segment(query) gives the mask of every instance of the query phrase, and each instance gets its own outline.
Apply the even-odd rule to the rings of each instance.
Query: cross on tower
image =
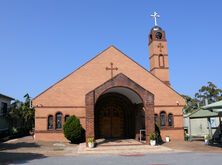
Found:
[[[157,18],[161,17],[160,16],[157,12],[155,12],[149,16],[153,17],[155,25],[156,26],[158,26],[157,22]]]
[[[164,48],[164,46],[160,43],[156,46],[159,48],[160,52],[162,52],[162,48]]]
[[[106,67],[107,72],[109,69],[111,72],[111,78],[113,78],[113,71],[116,70],[117,72],[118,68],[116,66],[114,69],[113,64],[111,61],[110,65],[111,65],[110,69],[109,67]]]

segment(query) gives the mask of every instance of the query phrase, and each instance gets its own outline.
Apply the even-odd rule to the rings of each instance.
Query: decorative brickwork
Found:
[[[149,134],[155,131],[154,122],[154,95],[146,90],[136,83],[123,74],[121,73],[104,83],[103,84],[87,94],[86,95],[85,99],[86,105],[86,139],[90,137],[95,137],[95,130],[94,125],[95,127],[94,120],[94,115],[95,109],[94,109],[96,102],[100,96],[106,92],[108,90],[114,87],[122,87],[127,88],[133,91],[138,94],[143,102],[143,103],[145,111],[145,116],[146,138],[146,142],[149,143]]]

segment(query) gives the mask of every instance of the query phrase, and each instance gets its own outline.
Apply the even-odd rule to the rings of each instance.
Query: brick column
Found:
[[[86,95],[86,100],[85,98],[86,104],[86,145],[88,145],[87,140],[89,137],[94,138],[95,138],[94,125],[94,92],[90,92],[90,93]]]
[[[145,110],[145,121],[146,137],[146,144],[149,144],[150,139],[149,138],[150,133],[156,132],[155,131],[154,116],[154,108],[153,104],[149,103],[146,103],[145,108],[144,106]]]

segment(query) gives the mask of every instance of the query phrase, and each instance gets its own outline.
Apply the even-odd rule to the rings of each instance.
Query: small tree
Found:
[[[9,122],[10,128],[11,129],[15,128],[18,129],[18,132],[23,134],[27,134],[33,129],[34,125],[34,108],[30,107],[30,98],[28,94],[27,93],[24,97],[25,101],[24,102],[17,100],[12,104],[9,111],[8,110],[7,118]]]
[[[67,121],[65,123],[63,127],[65,137],[69,140],[72,142],[70,143],[79,143],[83,140],[84,136],[84,131],[80,123],[79,119],[74,116],[70,116],[72,117],[69,117]]]
[[[186,105],[183,110],[184,113],[187,114],[185,113],[190,113],[197,109],[198,109],[198,100],[195,98],[191,98],[190,96],[182,95],[183,97],[186,101]]]
[[[195,94],[196,99],[198,99],[201,104],[202,107],[204,104],[205,99],[207,99],[209,104],[213,103],[214,102],[222,100],[222,89],[218,88],[216,85],[211,82],[208,82],[207,86],[202,86],[201,89],[199,89],[198,93]]]
[[[211,82],[208,82],[206,86],[202,86],[195,95],[194,99],[188,96],[184,95],[183,96],[186,101],[186,105],[183,112],[186,113],[190,113],[199,108],[205,105],[205,102],[206,98],[209,104],[210,104],[214,102],[222,100],[222,89],[218,88],[216,85]]]

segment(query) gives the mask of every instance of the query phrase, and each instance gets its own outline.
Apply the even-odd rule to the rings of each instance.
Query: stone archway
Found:
[[[104,83],[87,94],[85,99],[86,103],[86,138],[91,137],[95,138],[95,110],[96,102],[98,101],[99,97],[103,95],[106,91],[114,87],[122,87],[127,88],[133,91],[138,94],[138,95],[141,99],[142,100],[145,111],[145,120],[146,138],[146,142],[149,143],[149,134],[155,131],[154,118],[154,95],[146,90],[136,83],[123,74],[121,73]]]

